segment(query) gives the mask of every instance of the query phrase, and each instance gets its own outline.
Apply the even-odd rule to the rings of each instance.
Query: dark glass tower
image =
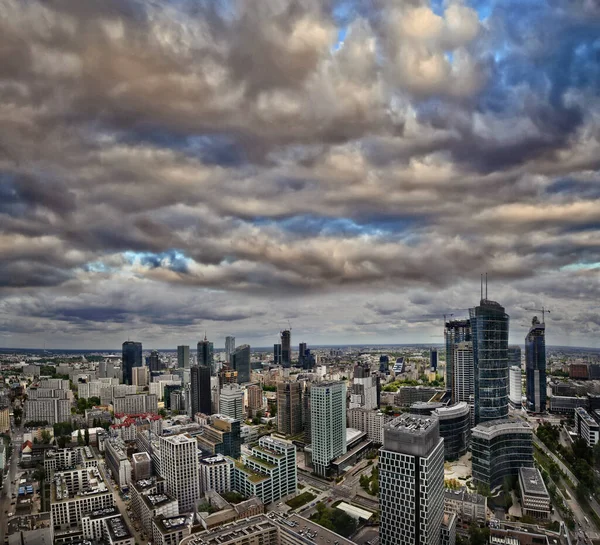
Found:
[[[190,368],[191,380],[191,396],[192,416],[198,413],[211,414],[211,371],[209,366],[194,366]]]
[[[197,365],[202,366],[208,367],[213,375],[216,375],[216,371],[214,361],[214,354],[213,343],[208,341],[205,334],[205,338],[197,344]]]
[[[148,365],[151,372],[157,372],[161,370],[161,363],[160,359],[159,354],[156,350],[153,350],[150,355],[148,359]]]
[[[281,363],[284,368],[289,368],[291,365],[291,330],[285,330],[281,332],[281,356],[282,354]]]
[[[250,346],[246,344],[237,347],[231,356],[231,366],[238,374],[238,383],[241,384],[250,382],[251,369],[250,352]]]
[[[505,309],[499,303],[486,299],[482,299],[479,306],[469,310],[473,345],[474,384],[475,402],[474,412],[476,424],[508,417],[509,384],[508,363],[508,350],[509,316],[505,313]]]
[[[123,380],[124,384],[132,385],[132,371],[133,367],[142,367],[142,342],[127,341],[122,344],[122,362]]]
[[[533,412],[537,413],[546,411],[546,362],[545,339],[545,324],[540,322],[536,315],[532,321],[532,325],[525,339],[526,365],[526,388],[527,410]]]
[[[280,344],[274,344],[274,364],[277,365],[281,365],[282,351],[282,345]]]
[[[455,401],[454,369],[455,361],[455,346],[459,343],[471,340],[471,327],[470,320],[452,320],[445,323],[446,357],[446,390],[451,392],[454,403]]]

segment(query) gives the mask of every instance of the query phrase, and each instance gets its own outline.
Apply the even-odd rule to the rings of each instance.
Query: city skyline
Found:
[[[230,335],[252,346],[273,346],[280,331],[292,327],[292,338],[314,344],[430,343],[443,332],[442,314],[477,305],[480,273],[489,273],[489,297],[503,305],[511,318],[510,344],[522,343],[533,317],[526,309],[548,307],[547,345],[599,347],[600,195],[598,188],[600,113],[597,47],[600,13],[596,3],[583,0],[506,4],[483,0],[416,1],[282,0],[275,2],[74,2],[0,0],[0,85],[4,91],[0,119],[0,347],[117,348],[128,337],[157,348],[192,343],[205,329],[214,340]]]

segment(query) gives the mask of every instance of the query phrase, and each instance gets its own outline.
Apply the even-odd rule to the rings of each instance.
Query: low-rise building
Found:
[[[131,463],[127,457],[126,452],[126,448],[124,444],[120,439],[112,438],[105,442],[105,458],[107,466],[110,470],[115,481],[121,488],[128,487],[131,480],[131,476],[132,468]]]
[[[179,545],[184,538],[190,535],[193,519],[193,515],[190,514],[172,517],[167,517],[160,515],[154,518],[152,522],[152,527],[153,545]]]
[[[520,468],[519,473],[519,481],[521,493],[523,514],[532,517],[545,520],[549,518],[552,510],[552,503],[541,474],[537,468]]]
[[[355,408],[347,410],[348,418],[348,427],[357,429],[367,433],[367,437],[377,445],[381,445],[383,441],[383,429],[384,425],[393,419],[393,416],[382,413],[381,411],[362,408]]]
[[[467,523],[475,522],[479,524],[485,524],[486,520],[487,504],[487,500],[485,496],[475,493],[470,493],[465,486],[458,490],[445,489],[444,494],[444,512],[453,513],[457,515],[459,522]]]
[[[590,414],[582,407],[577,407],[574,412],[575,416],[575,428],[579,437],[583,439],[590,448],[593,448],[600,440],[600,416],[596,416],[597,411],[591,414]]]

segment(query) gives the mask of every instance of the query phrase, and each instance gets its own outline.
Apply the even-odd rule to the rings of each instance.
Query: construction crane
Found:
[[[541,309],[536,309],[530,308],[524,309],[524,310],[532,312],[541,312],[542,314],[542,323],[545,323],[545,315],[546,313],[550,314],[551,311],[543,306],[542,307]]]

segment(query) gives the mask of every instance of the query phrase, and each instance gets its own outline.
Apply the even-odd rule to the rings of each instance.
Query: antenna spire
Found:
[[[483,299],[483,274],[480,274],[480,299]]]
[[[486,271],[485,276],[485,295],[486,301],[488,298],[488,279],[487,277],[488,275]]]

